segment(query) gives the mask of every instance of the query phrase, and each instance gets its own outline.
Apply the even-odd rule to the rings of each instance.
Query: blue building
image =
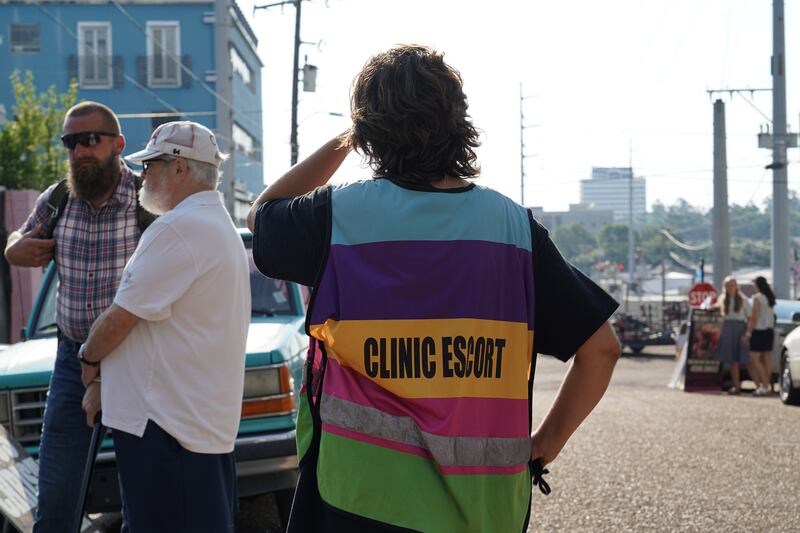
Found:
[[[226,196],[226,204],[236,220],[241,222],[249,199],[263,188],[261,89],[261,62],[257,54],[257,38],[234,0],[116,0],[48,0],[39,2],[11,1],[0,3],[0,104],[10,120],[14,101],[8,77],[15,69],[32,71],[39,91],[54,84],[59,92],[65,91],[73,78],[79,82],[79,99],[96,100],[110,106],[120,117],[129,153],[142,149],[156,125],[173,120],[195,120],[214,130],[222,148],[233,156],[225,165],[221,189]]]

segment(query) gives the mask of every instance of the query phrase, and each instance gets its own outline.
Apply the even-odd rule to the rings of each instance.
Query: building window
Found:
[[[79,83],[82,88],[111,88],[113,80],[112,69],[111,24],[106,22],[78,22],[79,71]]]
[[[10,50],[14,53],[35,53],[40,52],[40,28],[39,24],[11,24],[10,39]]]
[[[181,87],[180,50],[180,28],[178,22],[158,22],[147,22],[148,85],[152,87],[171,88]]]
[[[232,139],[236,150],[244,154],[252,159],[257,159],[256,153],[257,147],[257,142],[253,137],[237,124],[233,122],[232,127]]]
[[[252,70],[239,53],[235,47],[231,46],[230,49],[230,59],[233,72],[240,77],[242,81],[249,89],[254,90],[253,78],[254,78]]]

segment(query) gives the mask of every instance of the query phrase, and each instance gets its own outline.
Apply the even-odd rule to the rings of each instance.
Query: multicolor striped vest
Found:
[[[332,189],[330,248],[309,311],[308,326],[312,341],[298,423],[298,452],[303,460],[316,460],[319,494],[331,507],[383,523],[423,532],[524,531],[531,498],[529,378],[533,345],[534,310],[531,229],[527,210],[505,197],[483,186],[454,192],[424,192],[404,189],[384,178]]]

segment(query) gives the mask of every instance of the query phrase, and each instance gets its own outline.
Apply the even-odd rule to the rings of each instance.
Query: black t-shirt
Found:
[[[550,238],[547,230],[531,217],[533,256],[535,311],[535,346],[538,353],[551,355],[565,361],[612,315],[618,305],[603,289],[564,259]],[[308,286],[316,286],[321,275],[330,239],[331,201],[331,188],[327,185],[297,198],[268,201],[259,208],[255,223],[253,250],[255,263],[263,273],[273,278],[290,280]],[[456,194],[470,190],[474,185],[455,189],[437,189],[416,184],[410,185],[392,180],[398,186],[431,192]]]
[[[610,317],[618,305],[610,296],[580,271],[565,261],[550,238],[546,229],[536,222],[529,210],[532,236],[535,304],[534,343],[536,352],[555,356],[565,362]],[[322,187],[300,197],[268,201],[258,209],[255,224],[253,252],[256,265],[266,275],[314,287],[319,283],[331,239],[331,187]],[[316,481],[316,459],[319,441],[316,437],[300,466],[300,473],[292,510],[289,532],[339,533],[345,531],[352,533],[403,532],[410,530],[389,526],[330,507],[321,498]],[[437,189],[431,186],[404,183],[392,180],[397,186],[434,193],[456,194],[471,190],[474,185],[456,189]]]

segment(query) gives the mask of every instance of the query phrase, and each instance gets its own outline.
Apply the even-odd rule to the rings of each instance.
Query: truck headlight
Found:
[[[250,370],[246,370],[244,378],[244,390],[243,397],[246,399],[276,395],[281,393],[280,374],[280,367],[276,367],[259,368]]]
[[[245,370],[242,412],[242,418],[252,418],[291,413],[295,410],[294,393],[294,384],[287,364],[283,364],[249,369]]]

